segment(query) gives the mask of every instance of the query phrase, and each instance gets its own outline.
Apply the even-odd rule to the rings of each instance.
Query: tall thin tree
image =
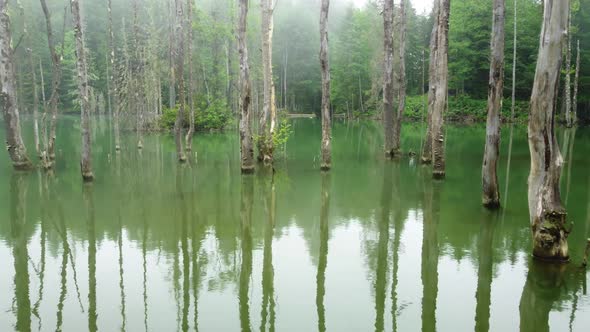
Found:
[[[567,238],[568,234],[566,227],[566,211],[561,201],[559,183],[563,159],[558,146],[554,128],[557,103],[564,34],[567,28],[570,0],[545,0],[543,21],[535,75],[530,105],[530,115],[528,129],[528,137],[531,160],[531,166],[528,184],[528,200],[533,243],[533,255],[538,258],[563,261],[569,258]]]
[[[437,66],[438,46],[438,41],[437,37],[438,35],[439,25],[437,22],[440,12],[440,0],[435,0],[433,4],[433,16],[435,20],[431,33],[429,47],[430,52],[429,59],[428,79],[429,85],[428,96],[427,119],[427,127],[424,144],[422,149],[421,164],[428,164],[432,163],[432,109],[431,105],[434,101],[435,96],[434,94],[435,90],[433,86],[435,82]]]
[[[394,101],[393,88],[394,71],[393,66],[393,57],[394,53],[393,46],[393,0],[384,0],[383,5],[383,16],[384,38],[383,43],[384,47],[383,74],[383,122],[385,137],[385,154],[387,158],[393,157],[393,140],[394,142],[393,133],[394,126],[393,111],[393,105]]]
[[[399,155],[401,148],[401,125],[405,109],[406,99],[406,72],[405,74],[406,67],[405,63],[406,35],[407,26],[406,19],[406,0],[400,0],[399,17],[399,46],[397,51],[399,59],[398,69],[399,71],[398,76],[398,105],[394,123],[393,146],[393,151],[394,155]]]
[[[491,49],[491,62],[489,76],[489,85],[487,107],[486,138],[482,172],[482,199],[483,205],[489,208],[496,208],[500,206],[500,198],[498,181],[497,176],[497,164],[499,156],[500,140],[500,114],[502,106],[503,95],[504,61],[505,25],[505,0],[494,0],[493,5],[493,15]]]
[[[331,167],[331,125],[330,102],[330,68],[328,56],[328,17],[330,0],[321,0],[320,27],[320,59],[322,83],[322,99],[321,104],[322,121],[321,164],[320,166],[322,170],[329,170]]]
[[[568,13],[567,24],[566,44],[565,54],[566,52],[565,77],[564,95],[565,101],[565,109],[566,127],[573,127],[573,122],[571,108],[572,99],[571,88],[571,32],[572,28],[571,23],[571,8]]]
[[[273,15],[274,17],[274,9],[273,0],[261,0],[262,46],[263,80],[263,92],[264,96],[263,111],[259,120],[259,135],[258,148],[259,152],[258,157],[259,161],[263,161],[266,163],[272,163],[273,159],[273,137],[276,127],[276,114],[275,91],[272,66],[272,44],[274,24]]]
[[[513,27],[513,44],[512,79],[512,85],[511,106],[511,123],[514,122],[515,110],[515,106],[516,84],[516,68],[517,46],[517,0],[514,0],[514,5],[513,3],[514,8]]]
[[[8,0],[0,0],[0,102],[3,112],[6,134],[6,139],[7,149],[14,168],[18,170],[27,170],[32,168],[32,164],[28,156],[27,151],[22,138],[19,111],[17,103],[16,76],[14,61],[14,49],[12,48],[11,29],[11,23],[8,11]]]
[[[184,114],[186,103],[184,96],[184,55],[184,22],[183,5],[182,0],[175,0],[176,15],[175,20],[175,55],[176,71],[178,75],[177,79],[180,104],[175,123],[175,140],[178,160],[181,162],[186,162],[186,157],[183,148],[182,135],[182,131],[184,124]]]
[[[573,124],[575,125],[578,121],[577,111],[578,105],[578,90],[579,86],[580,64],[580,42],[581,41],[577,40],[577,50],[575,70],[574,85],[572,105],[572,116]]]
[[[251,89],[250,72],[248,60],[248,53],[246,36],[247,28],[248,4],[248,0],[239,0],[238,41],[238,49],[240,64],[240,100],[239,104],[240,112],[240,122],[239,126],[241,150],[241,169],[242,173],[254,173],[254,151],[252,139],[251,124],[250,118],[251,114]]]
[[[432,155],[433,165],[433,178],[445,178],[445,138],[443,125],[445,121],[443,117],[446,112],[448,105],[448,39],[450,4],[450,0],[437,0],[439,9],[435,23],[438,27],[437,29],[435,49],[430,49],[436,53],[434,71],[429,74],[434,74],[434,80],[431,75],[430,89],[432,92],[432,100],[429,100],[431,127]]]
[[[90,115],[89,88],[85,50],[84,34],[80,12],[80,0],[70,0],[76,43],[76,53],[77,75],[79,95],[79,99],[81,108],[81,132],[82,136],[81,155],[81,173],[84,181],[92,181],[94,178],[92,167],[91,137],[90,126]]]
[[[188,74],[188,81],[189,79],[187,94],[187,99],[189,106],[189,129],[187,132],[185,139],[185,147],[186,151],[192,151],[192,142],[194,131],[195,114],[193,94],[194,89],[193,66],[192,45],[193,47],[193,30],[192,26],[193,18],[193,9],[192,5],[194,0],[187,0],[187,18],[186,22],[187,42]]]
[[[110,86],[109,86],[112,91],[110,91],[111,98],[113,99],[112,104],[114,108],[113,117],[114,126],[115,150],[120,152],[120,134],[119,121],[120,111],[118,99],[118,86],[116,80],[114,79],[115,65],[115,57],[114,34],[113,28],[112,9],[112,0],[108,0],[107,7],[108,16],[109,52],[109,61],[111,70],[109,77]]]

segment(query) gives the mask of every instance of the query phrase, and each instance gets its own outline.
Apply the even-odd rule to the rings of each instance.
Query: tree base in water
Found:
[[[421,157],[421,161],[420,159],[421,164],[425,165],[429,165],[433,162],[432,161],[431,159],[426,159],[428,158]]]
[[[447,176],[446,175],[445,171],[435,171],[437,170],[433,171],[433,178],[436,179],[443,179]]]
[[[500,204],[499,200],[491,199],[487,198],[483,198],[482,203],[484,207],[491,210],[495,210],[500,208]]]
[[[92,182],[94,180],[94,176],[92,172],[85,172],[87,173],[82,173],[82,177],[84,182]]]
[[[541,220],[539,220],[533,224],[532,228],[533,238],[533,255],[535,258],[547,261],[560,262],[565,262],[569,261],[569,252],[567,238],[569,233],[565,228],[565,223],[566,213],[559,211],[550,211],[544,213]]]
[[[320,170],[323,171],[329,171],[331,169],[331,165],[329,164],[323,164],[320,166]]]
[[[241,169],[241,173],[244,174],[253,174],[255,171],[255,167],[253,166],[242,166]]]
[[[18,171],[29,171],[33,169],[33,166],[31,162],[27,160],[28,161],[21,162],[17,162],[13,163],[13,168]]]

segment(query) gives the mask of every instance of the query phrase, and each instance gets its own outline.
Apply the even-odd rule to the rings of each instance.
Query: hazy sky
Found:
[[[433,0],[410,0],[410,1],[418,14],[422,14],[425,10],[428,12],[432,9]],[[359,7],[363,5],[368,0],[351,0]],[[397,4],[400,0],[394,0]]]

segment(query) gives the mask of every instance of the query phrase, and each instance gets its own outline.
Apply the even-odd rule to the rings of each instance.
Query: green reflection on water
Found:
[[[562,196],[575,227],[569,241],[573,262],[560,268],[531,261],[526,190],[529,162],[525,128],[504,129],[499,172],[504,209],[492,214],[480,206],[480,168],[485,134],[483,127],[448,127],[447,178],[444,182],[433,182],[430,171],[409,157],[391,162],[382,161],[380,124],[372,122],[335,123],[332,172],[319,173],[320,122],[312,120],[296,120],[293,124],[294,133],[274,170],[263,170],[252,176],[240,176],[238,137],[234,132],[203,134],[196,136],[194,152],[186,165],[177,165],[172,136],[147,135],[142,152],[135,149],[135,134],[125,136],[122,153],[115,154],[107,118],[94,123],[96,183],[84,186],[79,179],[77,118],[63,118],[59,125],[57,168],[54,175],[13,173],[5,154],[0,154],[0,194],[0,260],[6,264],[0,280],[0,331],[154,330],[367,331],[519,330],[524,331],[563,330],[582,331],[590,325],[590,317],[581,313],[590,310],[590,298],[585,291],[588,273],[577,268],[590,230],[589,173],[590,130],[559,131],[565,162],[562,178]],[[418,152],[421,136],[418,125],[404,126],[402,145]]]

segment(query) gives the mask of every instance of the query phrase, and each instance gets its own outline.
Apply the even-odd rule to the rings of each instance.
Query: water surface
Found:
[[[239,172],[239,149],[237,132],[197,134],[189,164],[177,165],[173,140],[169,135],[146,135],[143,152],[135,150],[135,134],[125,133],[122,153],[115,154],[108,119],[97,120],[93,129],[95,184],[83,186],[79,173],[79,123],[75,117],[60,119],[56,176],[40,173],[20,174],[12,171],[5,152],[0,155],[0,293],[0,331],[23,330],[62,331],[165,331],[176,330],[231,331],[271,330],[284,331],[541,331],[588,331],[590,324],[590,296],[585,292],[589,273],[578,269],[586,239],[590,234],[590,176],[587,171],[590,160],[590,129],[558,132],[566,162],[562,177],[562,196],[574,228],[569,240],[572,262],[566,266],[547,266],[530,260],[530,236],[526,190],[529,159],[525,128],[514,128],[512,146],[509,150],[509,128],[503,130],[499,177],[504,209],[490,213],[480,205],[480,177],[485,131],[483,126],[447,128],[447,179],[441,183],[431,180],[430,170],[407,156],[395,162],[383,161],[380,124],[371,122],[335,123],[333,133],[333,171],[322,175],[319,169],[320,122],[303,118],[293,122],[294,133],[276,162],[275,171],[242,177]],[[404,125],[402,144],[407,149],[420,150],[421,125]],[[26,130],[26,142],[32,142],[30,130]]]

